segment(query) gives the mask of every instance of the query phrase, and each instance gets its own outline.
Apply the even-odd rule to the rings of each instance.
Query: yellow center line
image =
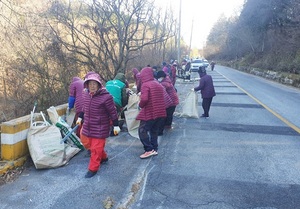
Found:
[[[300,128],[295,125],[283,117],[279,114],[274,111],[270,108],[255,97],[242,88],[238,85],[232,81],[222,74],[218,72],[220,74],[225,78],[231,82],[236,86],[242,91],[245,93],[259,104],[264,107],[264,108],[270,112],[282,121],[287,125],[300,134]]]

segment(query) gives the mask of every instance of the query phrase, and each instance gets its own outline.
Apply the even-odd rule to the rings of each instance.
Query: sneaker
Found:
[[[86,172],[85,178],[90,178],[94,176],[97,172],[98,171],[93,172],[93,171],[88,170],[87,174]]]
[[[141,159],[144,159],[149,157],[155,155],[155,151],[154,150],[150,150],[152,151],[145,152],[141,155],[140,156]]]
[[[158,152],[154,150],[153,153],[154,153],[153,156],[159,155],[158,154]]]
[[[108,162],[108,156],[107,158],[101,159],[101,164],[104,163]]]

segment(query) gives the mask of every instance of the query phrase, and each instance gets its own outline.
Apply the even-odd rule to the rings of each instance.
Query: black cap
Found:
[[[205,67],[201,66],[200,65],[198,72],[199,73],[206,73],[206,71]]]
[[[158,71],[156,76],[157,78],[164,77],[165,78],[166,77],[166,73],[164,71],[160,70],[161,71]]]

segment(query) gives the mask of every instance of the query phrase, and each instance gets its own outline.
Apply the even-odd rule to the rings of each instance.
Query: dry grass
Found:
[[[7,183],[14,182],[22,173],[24,169],[23,165],[22,167],[18,167],[12,170],[10,170],[4,174],[0,176],[0,186],[1,186]]]
[[[0,176],[0,186],[5,185],[3,184],[14,182],[17,178],[18,180],[19,176],[23,173],[23,171],[32,166],[33,166],[33,162],[32,162],[31,158],[28,158],[23,166],[17,167],[13,169],[7,171],[5,174],[1,175]]]

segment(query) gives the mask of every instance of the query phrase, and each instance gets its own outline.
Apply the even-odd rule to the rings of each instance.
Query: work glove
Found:
[[[76,125],[81,125],[82,120],[83,119],[78,117],[77,122],[76,120]]]
[[[115,136],[119,134],[120,132],[121,131],[119,126],[114,126],[113,131]]]

